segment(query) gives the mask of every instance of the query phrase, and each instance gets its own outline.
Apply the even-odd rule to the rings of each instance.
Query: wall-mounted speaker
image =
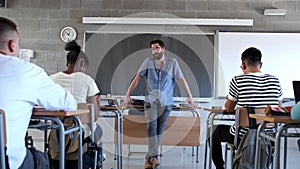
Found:
[[[7,0],[0,0],[0,6],[1,8],[5,8],[7,4]]]

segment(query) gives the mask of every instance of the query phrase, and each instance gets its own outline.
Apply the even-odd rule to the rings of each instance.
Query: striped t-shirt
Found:
[[[282,100],[282,91],[280,83],[277,77],[271,75],[258,72],[258,73],[243,74],[233,77],[231,82],[230,82],[228,98],[233,101],[237,101],[237,107],[245,107],[264,108],[268,105],[273,106],[278,106],[279,101]],[[233,135],[235,131],[235,128],[231,127],[230,132]],[[244,132],[240,134],[244,135]]]

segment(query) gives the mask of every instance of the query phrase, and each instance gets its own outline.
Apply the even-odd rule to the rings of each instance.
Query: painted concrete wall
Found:
[[[119,17],[147,12],[165,13],[177,16],[183,18],[227,18],[254,19],[254,27],[204,26],[197,27],[205,33],[212,33],[217,30],[236,31],[290,32],[299,32],[300,28],[300,1],[296,0],[292,0],[288,1],[284,0],[8,0],[6,8],[0,8],[0,16],[4,16],[10,18],[16,22],[20,31],[21,41],[21,47],[35,50],[35,57],[31,60],[45,69],[50,74],[65,69],[66,64],[65,59],[64,43],[60,39],[59,32],[65,26],[72,26],[77,30],[78,34],[77,41],[82,45],[83,39],[84,31],[97,31],[104,25],[92,25],[82,24],[82,16],[114,16]],[[283,8],[288,10],[286,16],[263,16],[263,10],[267,8]],[[175,26],[166,26],[162,29],[166,31],[188,29],[190,28]],[[124,25],[114,28],[120,31],[133,29],[133,26]],[[154,30],[158,28],[154,26],[146,28]]]

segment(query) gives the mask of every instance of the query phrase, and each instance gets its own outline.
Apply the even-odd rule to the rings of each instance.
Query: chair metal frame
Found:
[[[240,108],[242,107],[237,107],[235,113],[236,114],[228,113],[224,112],[220,113],[220,110],[215,112],[213,111],[210,113],[207,119],[207,129],[211,128],[210,129],[209,132],[208,132],[205,146],[205,155],[204,168],[212,169],[211,168],[211,164],[212,158],[211,153],[212,155],[211,148],[208,152],[208,144],[212,145],[212,139],[208,139],[211,138],[212,138],[212,136],[214,128],[214,122],[218,120],[221,121],[234,121],[235,128],[234,143],[233,145],[226,143],[225,146],[225,168],[227,168],[227,150],[230,150],[231,154],[231,165],[233,164],[234,156],[239,144],[239,129],[241,125],[245,125],[245,121],[243,121],[241,120],[241,116],[246,117],[241,114],[247,112],[247,108],[246,107]],[[224,115],[231,115],[235,117],[234,119],[222,118],[224,117],[218,118],[218,117]],[[209,164],[207,168],[206,164],[207,166],[207,160],[210,160],[209,161]],[[207,158],[207,154],[208,155],[208,159]],[[243,112],[241,111],[242,109],[243,111]],[[247,115],[248,117],[248,112]],[[208,153],[209,151],[209,155]]]
[[[5,153],[6,137],[6,126],[5,113],[4,111],[0,109],[0,165],[1,169],[6,169],[5,158]]]
[[[212,111],[209,115],[206,121],[207,136],[205,144],[205,148],[204,153],[205,151],[204,158],[205,156],[204,163],[204,168],[211,169],[212,159],[212,153],[210,148],[209,150],[207,146],[212,145],[212,136],[214,129],[214,125],[216,121],[225,122],[232,122],[236,120],[232,117],[236,116],[233,114],[216,112]],[[228,149],[232,150],[232,149],[231,145],[227,144],[225,144],[225,164],[227,164],[227,151]],[[207,164],[207,159],[208,161],[208,167]],[[233,159],[233,155],[232,158],[230,159]],[[224,166],[227,167],[227,165]]]
[[[95,117],[94,119],[95,109],[94,104],[89,104],[88,102],[87,106],[90,112],[90,123],[88,123],[91,131],[91,135],[92,143],[95,143],[97,147],[97,143],[96,143],[94,131],[95,129],[93,123],[94,125]],[[95,150],[94,163],[93,169],[98,169],[97,166],[97,164],[98,152],[96,151]],[[101,168],[103,168],[103,153],[101,150],[102,155],[101,156],[100,162],[101,164]],[[101,146],[102,148],[102,144],[101,142]]]

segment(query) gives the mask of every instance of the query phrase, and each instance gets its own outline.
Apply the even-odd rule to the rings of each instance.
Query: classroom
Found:
[[[262,54],[259,71],[276,76],[280,82],[282,93],[280,99],[283,107],[290,108],[296,104],[297,98],[293,81],[300,81],[300,65],[300,0],[158,0],[0,0],[0,17],[7,18],[16,24],[19,36],[20,51],[18,57],[43,69],[54,82],[58,83],[53,76],[59,72],[66,72],[70,64],[67,60],[71,50],[66,50],[65,45],[75,40],[80,52],[84,54],[88,61],[84,71],[95,83],[93,97],[87,96],[85,103],[96,103],[96,107],[83,105],[74,97],[78,103],[77,110],[63,109],[60,115],[48,117],[52,112],[41,108],[35,103],[30,124],[47,120],[57,123],[60,116],[71,116],[76,123],[74,128],[65,130],[63,126],[55,126],[60,132],[60,138],[76,129],[83,139],[78,139],[77,144],[85,140],[86,129],[81,125],[92,124],[88,128],[97,131],[91,121],[95,121],[95,126],[101,127],[101,152],[101,165],[98,169],[130,169],[145,168],[147,161],[154,166],[153,158],[159,160],[158,169],[219,169],[214,164],[211,148],[213,132],[211,125],[220,124],[233,125],[236,117],[226,114],[222,117],[219,111],[226,112],[226,106],[232,78],[243,73],[244,61],[240,62],[242,54],[247,48],[253,47],[259,49]],[[148,79],[149,71],[141,76],[143,63],[149,58],[153,58],[158,50],[162,50],[166,57],[174,58],[180,71],[175,73],[168,70],[167,74],[176,74],[188,84],[188,91],[181,79],[173,82],[173,98],[165,101],[172,104],[169,118],[157,154],[149,157],[147,127],[144,114],[150,97],[146,96],[152,88]],[[270,168],[298,169],[300,153],[300,121],[292,120],[289,114],[286,122],[276,122],[276,118],[271,122],[288,127],[283,133],[296,134],[292,137],[279,138],[279,146],[274,140],[273,150],[277,153]],[[46,151],[45,144],[48,140],[50,130],[38,130],[35,124],[28,128],[28,133],[32,138],[33,146],[42,151]],[[223,168],[233,168],[233,152],[237,152],[237,147],[222,142],[221,154],[225,162]],[[7,145],[5,131],[11,129],[1,126],[0,134],[0,147]],[[130,91],[131,105],[124,108],[122,102],[126,101],[130,87],[135,83],[139,84]],[[85,122],[84,114],[100,110],[100,115],[91,115]],[[58,164],[62,169],[67,160],[59,156]],[[0,116],[0,123],[8,115],[0,103],[0,109],[4,111],[5,116]],[[263,128],[257,139],[265,139]],[[163,40],[163,46],[158,42],[151,44],[151,40]],[[0,56],[9,55],[0,48]],[[0,158],[0,168],[5,164]],[[85,162],[83,157],[77,164]],[[285,159],[277,163],[276,158]],[[64,143],[64,138],[56,140]],[[87,149],[81,146],[84,154]],[[67,156],[67,151],[60,155]],[[151,65],[157,68],[160,64]],[[156,74],[160,74],[161,66]],[[265,120],[257,116],[257,120]],[[1,138],[5,138],[3,146]],[[162,106],[164,102],[157,104]],[[8,116],[8,122],[12,119]],[[90,136],[94,137],[93,131]]]

